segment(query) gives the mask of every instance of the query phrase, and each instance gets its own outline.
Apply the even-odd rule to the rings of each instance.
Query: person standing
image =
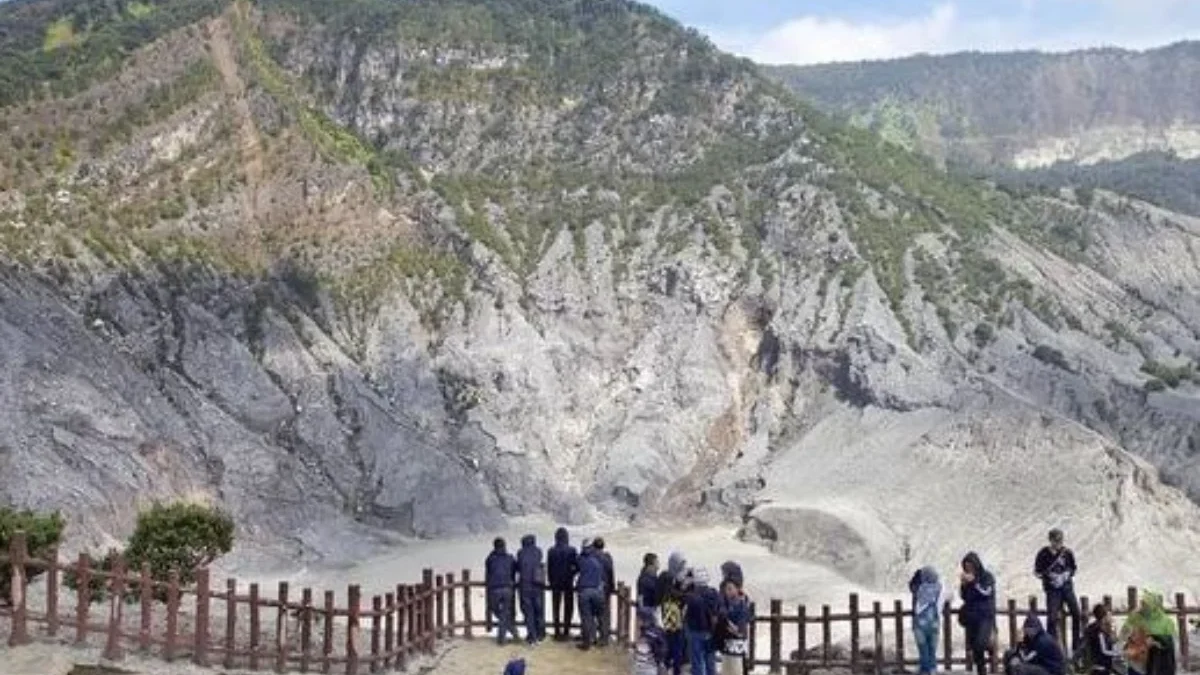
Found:
[[[1065,637],[1058,634],[1064,604],[1070,616],[1072,637],[1070,647],[1072,653],[1078,652],[1081,635],[1080,624],[1080,608],[1073,584],[1073,580],[1077,570],[1076,562],[1073,552],[1064,545],[1064,535],[1061,529],[1055,528],[1048,533],[1049,544],[1038,551],[1035,561],[1035,574],[1041,579],[1046,598],[1048,632],[1050,636],[1060,640],[1060,644],[1066,645]]]
[[[643,557],[643,567],[637,581],[637,604],[639,608],[645,608],[655,611],[659,605],[658,590],[658,556],[654,553],[646,553]]]
[[[536,545],[536,536],[528,533],[522,539],[517,557],[519,581],[520,604],[526,627],[526,640],[531,646],[545,639],[544,599],[545,587],[542,550]]]
[[[681,675],[682,669],[685,659],[685,639],[683,619],[684,613],[684,586],[686,578],[686,559],[681,552],[676,551],[669,554],[667,569],[659,575],[657,594],[660,600],[660,611],[662,618],[662,624],[667,643],[667,665],[673,675]]]
[[[601,563],[603,571],[604,592],[603,597],[603,607],[599,622],[597,646],[607,647],[611,638],[611,620],[612,616],[611,603],[616,591],[615,575],[613,558],[605,549],[605,542],[603,538],[597,536],[591,543],[597,558]]]
[[[506,550],[506,541],[502,538],[496,538],[493,543],[493,549],[485,561],[485,582],[488,605],[497,622],[497,641],[501,645],[505,644],[507,635],[511,634],[514,640],[519,639],[515,626],[515,616],[513,603],[514,595],[514,587],[517,577],[517,560]]]
[[[909,589],[912,594],[913,612],[913,629],[919,656],[919,666],[918,675],[931,675],[937,671],[937,655],[938,637],[941,624],[941,609],[943,602],[943,588],[936,570],[929,565],[918,570],[909,582]]]
[[[719,612],[720,599],[717,591],[708,585],[708,572],[703,568],[694,568],[689,586],[686,590],[684,620],[691,675],[716,675],[716,654],[712,647],[712,642],[716,619]]]
[[[547,553],[547,570],[551,591],[554,628],[554,640],[565,641],[569,638],[571,625],[574,617],[575,594],[575,577],[578,572],[578,554],[575,547],[571,546],[568,531],[565,527],[559,527],[555,533],[555,544]]]
[[[987,675],[988,654],[992,649],[992,639],[995,629],[996,604],[994,576],[984,567],[977,553],[971,551],[962,559],[959,593],[963,603],[959,616],[959,620],[965,630],[968,648],[977,675]]]
[[[578,559],[579,571],[576,584],[582,627],[582,636],[578,647],[582,650],[589,650],[597,641],[597,632],[600,616],[604,609],[604,600],[605,592],[603,563],[592,547],[585,541]]]
[[[732,579],[726,579],[722,584],[722,605],[719,617],[720,628],[717,632],[719,639],[716,646],[721,650],[720,675],[744,675],[749,631],[753,618],[750,599],[741,587]]]

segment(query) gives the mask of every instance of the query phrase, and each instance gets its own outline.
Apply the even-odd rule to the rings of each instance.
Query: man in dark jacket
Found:
[[[604,594],[603,598],[604,604],[600,619],[599,627],[598,646],[604,647],[608,645],[610,640],[611,602],[616,590],[614,563],[612,557],[605,549],[605,543],[603,538],[598,537],[593,540],[592,544],[595,554],[602,564],[604,585]]]
[[[1072,551],[1064,545],[1064,535],[1060,529],[1056,528],[1049,531],[1049,545],[1042,548],[1037,554],[1035,561],[1035,575],[1041,579],[1046,598],[1048,632],[1051,637],[1059,638],[1058,632],[1062,610],[1065,604],[1070,617],[1072,641],[1071,648],[1073,653],[1079,651],[1081,613],[1079,603],[1073,585],[1073,579],[1077,570],[1075,558]]]
[[[1005,654],[1005,675],[1065,675],[1065,660],[1061,649],[1056,639],[1045,631],[1036,616],[1030,615],[1025,621],[1023,638],[1016,648]]]
[[[961,562],[962,572],[960,579],[960,596],[963,602],[960,612],[960,622],[965,629],[967,644],[977,675],[986,675],[988,664],[988,654],[991,650],[992,638],[995,628],[996,603],[995,592],[995,580],[992,574],[988,572],[975,552],[969,552]]]
[[[695,568],[685,595],[684,624],[691,675],[716,675],[716,655],[712,645],[713,635],[721,603],[719,593],[709,585],[707,572],[702,568]]]
[[[502,538],[495,538],[492,550],[485,560],[485,579],[488,607],[496,619],[498,627],[497,638],[499,644],[503,645],[509,633],[514,639],[519,639],[515,626],[514,597],[514,586],[517,576],[517,561],[506,549],[506,541]]]
[[[555,544],[547,552],[547,569],[552,598],[552,609],[555,641],[564,641],[569,638],[571,624],[574,617],[574,593],[575,577],[578,571],[578,552],[569,542],[569,534],[566,528],[560,526],[555,533]]]
[[[579,649],[589,650],[597,641],[598,623],[605,608],[604,570],[602,561],[593,548],[585,542],[578,558],[578,575],[576,583],[582,627],[582,633]]]
[[[544,604],[545,585],[542,550],[536,545],[536,536],[527,533],[521,540],[522,546],[517,555],[521,611],[526,625],[526,641],[530,644],[534,644],[545,639]]]
[[[658,589],[658,569],[659,565],[657,555],[653,553],[646,553],[643,558],[643,567],[637,581],[637,598],[638,607],[652,610],[656,610],[659,604]]]

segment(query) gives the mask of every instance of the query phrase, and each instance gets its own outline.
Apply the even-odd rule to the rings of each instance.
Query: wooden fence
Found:
[[[404,669],[413,659],[435,651],[439,641],[474,638],[492,632],[492,617],[486,609],[484,586],[465,569],[457,575],[424,570],[420,582],[399,585],[381,595],[364,598],[359,585],[348,586],[341,606],[331,590],[317,596],[307,587],[295,598],[287,582],[280,582],[273,597],[268,597],[257,583],[244,586],[228,578],[223,590],[213,588],[209,570],[198,568],[194,585],[184,587],[175,571],[166,583],[152,581],[148,567],[127,571],[119,558],[111,574],[92,569],[85,555],[72,565],[59,564],[54,553],[45,560],[30,559],[23,532],[12,536],[7,557],[0,558],[13,580],[8,606],[0,609],[10,622],[9,646],[32,643],[35,631],[51,639],[72,639],[80,647],[102,639],[104,657],[120,661],[129,650],[171,661],[187,659],[198,665],[256,670],[357,673]],[[850,594],[848,611],[835,613],[829,604],[812,613],[803,605],[787,610],[779,599],[757,606],[750,636],[747,670],[766,668],[769,673],[802,673],[815,668],[846,667],[857,673],[904,669],[917,663],[916,649],[906,649],[911,629],[911,609],[898,599],[886,608],[878,601],[864,608],[857,594]],[[997,634],[991,669],[997,671],[996,654],[1019,640],[1022,621],[1027,614],[1045,615],[1032,595],[1023,608],[1011,599],[998,610],[997,631],[1008,639],[1002,644]],[[618,646],[628,647],[636,631],[631,588],[619,583],[611,603],[610,632]],[[955,608],[944,606],[939,661],[948,669],[968,663]],[[1183,594],[1176,594],[1170,610],[1180,626],[1178,648],[1184,665],[1189,663],[1188,617],[1200,617],[1200,608],[1187,606]],[[27,570],[36,570],[45,574],[43,609],[34,610],[28,596]],[[1137,605],[1138,589],[1130,587],[1124,607],[1114,606],[1111,596],[1101,599],[1120,618]],[[93,608],[88,581],[101,578],[110,598]],[[75,574],[78,591],[63,594],[63,574]],[[1087,623],[1090,601],[1081,596],[1081,622]],[[60,594],[73,601],[73,610],[60,607]],[[1058,634],[1069,641],[1065,624]]]

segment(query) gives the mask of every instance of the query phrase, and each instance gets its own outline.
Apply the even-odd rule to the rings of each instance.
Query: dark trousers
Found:
[[[540,589],[521,590],[520,597],[521,610],[526,626],[526,641],[532,643],[545,639],[544,592]]]
[[[972,618],[965,622],[964,627],[966,635],[967,646],[973,667],[977,675],[986,675],[988,668],[989,656],[992,649],[992,638],[994,631],[994,619],[988,618]]]
[[[672,675],[681,675],[685,660],[686,648],[686,637],[683,630],[678,630],[665,633],[668,650],[668,659],[667,663]]]
[[[489,589],[487,594],[489,608],[497,622],[497,641],[503,645],[509,633],[514,640],[519,638],[515,625],[515,609],[513,605],[514,593],[510,587],[503,589]]]
[[[597,588],[579,590],[579,603],[582,627],[582,645],[588,647],[596,643],[600,617],[605,607],[604,595],[602,590]]]
[[[575,599],[573,589],[552,589],[552,608],[555,638],[564,639],[569,636],[574,614]]]
[[[1060,589],[1050,589],[1046,590],[1048,632],[1062,644],[1066,643],[1066,639],[1059,639],[1058,631],[1064,604],[1070,617],[1070,633],[1072,637],[1070,646],[1072,653],[1079,650],[1081,636],[1080,621],[1080,606],[1072,584],[1069,583]]]

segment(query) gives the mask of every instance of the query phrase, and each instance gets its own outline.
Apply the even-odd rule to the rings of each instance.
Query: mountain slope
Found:
[[[868,542],[856,568],[842,570],[867,585],[897,580],[897,556],[918,512],[944,540],[919,543],[918,556],[966,546],[1004,550],[1042,537],[1029,509],[1054,512],[1100,550],[1132,528],[1163,543],[1151,551],[1117,553],[1113,565],[1141,559],[1146,578],[1172,565],[1200,541],[1200,511],[1138,455],[1200,495],[1194,361],[1200,357],[1200,222],[1101,194],[1086,208],[1070,198],[1018,197],[945,175],[925,160],[830,120],[708,42],[645,6],[611,0],[318,2],[296,0],[194,6],[205,17],[164,31],[132,30],[143,42],[112,58],[114,76],[65,75],[52,96],[14,101],[2,109],[4,148],[20,152],[21,165],[5,169],[0,219],[5,258],[0,435],[8,498],[37,506],[65,505],[85,526],[76,535],[121,534],[137,500],[168,493],[218,500],[234,509],[244,530],[285,554],[346,558],[362,553],[360,532],[436,536],[492,528],[505,515],[545,512],[572,523],[604,514],[632,519],[717,518],[763,524],[781,551],[795,550],[797,531],[768,524],[814,512]],[[864,498],[846,506],[829,486],[808,482],[841,458],[835,449],[858,438],[887,441],[893,454],[849,453],[838,469],[855,475],[938,475],[931,453],[988,449],[974,503],[1025,528],[977,530],[931,496],[902,509]],[[43,41],[7,42],[4,58],[43,59],[47,36],[65,36],[59,5],[27,0],[0,9],[2,33],[43,31]],[[1037,503],[1013,500],[1008,476],[990,463],[1022,462],[1026,481],[1079,464],[1084,477]],[[100,23],[70,20],[74,40],[51,40],[67,64],[88,56],[103,21],[145,22],[154,5],[109,8]]]
[[[945,56],[916,56],[899,60],[827,65],[767,67],[768,73],[830,112],[845,115],[892,140],[942,160],[977,165],[1011,165],[1020,168],[1042,167],[1061,161],[1088,164],[1105,160],[1119,160],[1144,151],[1173,151],[1185,159],[1200,156],[1200,96],[1193,85],[1200,71],[1200,42],[1185,42],[1141,52],[1116,49],[1098,49],[1059,54],[1028,52],[993,54],[967,53]]]

